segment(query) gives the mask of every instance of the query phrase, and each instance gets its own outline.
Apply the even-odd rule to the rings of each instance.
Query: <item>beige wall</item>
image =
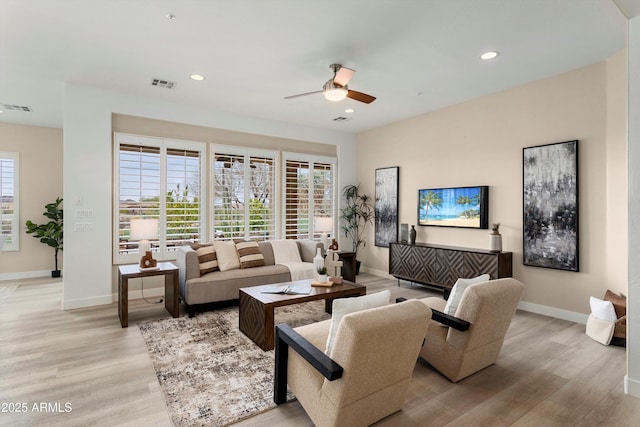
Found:
[[[625,81],[624,59],[621,53],[610,60],[363,133],[357,138],[358,181],[366,192],[374,195],[374,174],[377,167],[400,166],[400,223],[417,224],[417,191],[421,188],[490,185],[490,223],[500,222],[503,236],[503,250],[514,252],[513,265],[514,276],[528,285],[522,301],[576,313],[589,313],[589,295],[602,296],[607,287],[622,291],[626,288],[626,248],[623,229],[613,236],[625,221],[626,191],[624,121],[611,119],[607,125],[608,112],[617,116],[625,111],[622,89]],[[566,141],[579,139],[580,269],[578,273],[522,266],[522,147]],[[478,230],[416,226],[418,242],[489,249],[489,230]],[[359,256],[365,269],[385,274],[388,270],[388,249],[373,246],[373,230],[369,230],[368,244]],[[616,96],[608,101],[607,90],[613,91]]]
[[[42,215],[45,205],[54,201],[63,194],[62,170],[63,154],[63,134],[61,129],[0,123],[0,151],[19,151],[20,161],[19,191],[20,197],[19,225],[20,229],[20,250],[15,252],[3,252],[0,256],[0,280],[14,277],[19,273],[47,272],[54,269],[54,250],[24,232],[27,218],[39,224],[48,220]],[[59,268],[62,268],[63,253],[59,253]]]

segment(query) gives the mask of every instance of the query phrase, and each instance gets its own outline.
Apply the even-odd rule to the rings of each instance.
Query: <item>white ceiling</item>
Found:
[[[359,132],[600,61],[625,48],[627,22],[612,0],[210,0],[0,0],[0,110],[0,121],[62,128],[64,86],[65,82],[166,99],[181,104],[345,132]],[[334,61],[357,71],[349,87],[378,97],[369,106],[349,99],[336,103],[325,100],[321,94],[285,101],[287,95],[317,90],[333,75],[328,67]],[[152,78],[168,79],[178,84],[171,90],[151,86]],[[499,50],[499,57],[486,63],[478,58],[486,50]],[[32,107],[32,113],[5,110],[1,103]],[[207,77],[203,82],[192,81],[188,76],[196,72]],[[337,116],[349,117],[349,121],[333,122]],[[357,110],[351,114],[343,112],[348,106]],[[174,21],[164,17],[169,13],[176,15]]]

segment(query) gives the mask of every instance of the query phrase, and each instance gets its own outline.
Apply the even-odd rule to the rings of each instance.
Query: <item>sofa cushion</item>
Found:
[[[215,241],[214,246],[216,251],[218,262],[218,266],[221,271],[226,271],[240,268],[240,264],[235,244],[233,242],[225,241]]]
[[[390,294],[390,290],[386,290],[376,293],[358,297],[346,298],[338,298],[333,301],[331,323],[327,340],[325,353],[330,355],[338,328],[342,317],[350,313],[359,311],[383,306],[389,304]]]
[[[273,250],[275,262],[277,264],[281,264],[287,262],[301,262],[302,260],[300,256],[299,246],[295,240],[272,240],[268,242],[271,244]]]
[[[240,264],[240,269],[262,266],[265,264],[264,256],[261,252],[257,241],[241,241],[235,243],[236,248]]]
[[[455,316],[458,306],[462,298],[464,292],[471,284],[485,282],[490,280],[490,274],[484,274],[473,278],[459,278],[456,282],[451,290],[451,292],[444,309],[444,312],[452,316]]]
[[[208,273],[214,271],[219,270],[216,252],[213,243],[208,243],[204,244],[192,244],[191,246],[195,251],[198,257],[199,263],[200,276]]]

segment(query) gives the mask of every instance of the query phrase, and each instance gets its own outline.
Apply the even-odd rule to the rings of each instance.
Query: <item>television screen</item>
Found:
[[[465,187],[422,189],[418,190],[418,224],[428,226],[462,227],[471,228],[488,229],[488,186],[478,186],[474,187]]]

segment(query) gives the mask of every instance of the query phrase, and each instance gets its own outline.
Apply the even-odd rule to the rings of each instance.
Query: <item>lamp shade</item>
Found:
[[[333,218],[331,217],[315,217],[314,220],[314,231],[319,232],[328,232],[333,230]]]
[[[154,239],[157,238],[158,232],[158,218],[146,218],[144,219],[132,219],[130,226],[130,240],[134,241]]]

